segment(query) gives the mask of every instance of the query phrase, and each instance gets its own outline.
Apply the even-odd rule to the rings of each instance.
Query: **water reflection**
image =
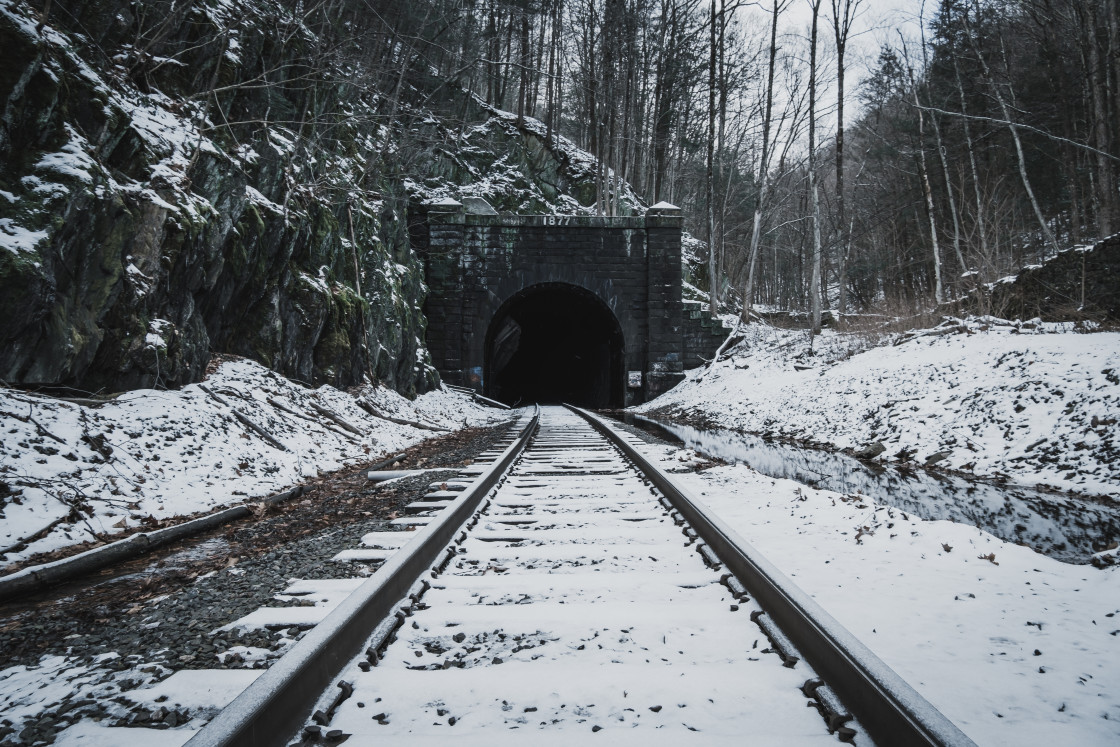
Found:
[[[768,441],[752,435],[722,430],[703,431],[687,426],[658,421],[627,413],[621,419],[662,437],[668,436],[701,453],[721,460],[741,462],[766,475],[794,480],[819,488],[845,493],[860,493],[881,504],[890,505],[925,519],[947,520],[976,526],[1006,541],[1023,544],[1056,559],[1072,563],[1089,563],[1089,556],[1120,536],[1120,507],[1104,505],[1066,494],[1043,492],[1027,488],[998,486],[959,477],[934,474],[921,469],[910,470],[868,465],[849,456]]]

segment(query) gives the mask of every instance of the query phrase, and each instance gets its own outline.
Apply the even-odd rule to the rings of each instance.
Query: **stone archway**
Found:
[[[453,199],[410,207],[410,241],[424,260],[428,295],[423,309],[428,321],[425,340],[442,381],[510,400],[567,398],[595,406],[639,404],[667,391],[684,378],[684,366],[698,364],[715,352],[727,332],[692,303],[685,314],[681,268],[682,217],[678,208],[662,203],[650,207],[644,216],[500,215],[467,207]],[[536,376],[531,387],[517,387],[503,374],[510,365],[521,365],[511,341],[516,337],[519,346],[525,332],[521,314],[532,324],[557,330],[553,335],[573,357]],[[575,363],[590,357],[600,361],[591,370],[608,372],[603,382],[584,374]],[[547,322],[546,308],[564,308],[571,316],[567,324]],[[547,359],[555,351],[543,350],[527,359]],[[527,342],[549,338],[549,334],[525,337]]]

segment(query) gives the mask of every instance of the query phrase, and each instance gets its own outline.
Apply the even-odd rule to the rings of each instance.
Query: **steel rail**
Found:
[[[415,583],[436,563],[440,554],[471,516],[526,446],[538,426],[540,411],[538,407],[518,438],[470,486],[441,513],[438,520],[417,532],[417,536],[397,552],[351,595],[186,743],[190,747],[272,747],[289,742],[305,723],[318,699],[346,664],[359,653],[379,623],[389,616]]]
[[[976,747],[973,741],[812,599],[700,501],[680,487],[597,415],[568,405],[609,439],[662,493],[754,597],[822,679],[833,689],[876,743],[894,746]]]

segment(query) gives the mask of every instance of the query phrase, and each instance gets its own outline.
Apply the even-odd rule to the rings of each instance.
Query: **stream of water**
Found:
[[[1024,487],[1000,485],[915,468],[909,469],[867,464],[846,455],[770,441],[753,435],[724,430],[703,430],[626,413],[620,418],[623,422],[677,442],[711,458],[743,463],[767,476],[792,479],[816,488],[865,495],[880,504],[889,505],[928,520],[947,520],[976,526],[999,538],[1027,546],[1063,562],[1087,564],[1091,554],[1120,538],[1120,505],[1103,500],[1096,501],[1069,494],[1041,491]]]

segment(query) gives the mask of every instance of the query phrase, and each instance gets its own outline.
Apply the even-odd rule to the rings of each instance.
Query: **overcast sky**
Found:
[[[923,15],[923,0],[860,0],[857,18],[850,36],[846,56],[846,107],[845,120],[850,124],[859,112],[857,94],[859,85],[867,76],[874,65],[883,43],[898,48],[901,44],[900,31],[904,35],[913,55],[919,55],[920,29],[918,19]],[[818,55],[824,64],[819,80],[822,114],[819,124],[826,132],[834,127],[831,110],[835,102],[835,67],[831,25],[831,0],[821,0]],[[796,35],[808,40],[811,17],[810,0],[790,0],[778,27],[788,35]],[[745,10],[745,19],[753,25],[769,23],[769,9],[773,0],[760,0],[759,4]],[[937,0],[925,0],[924,16],[927,21],[937,7]]]

